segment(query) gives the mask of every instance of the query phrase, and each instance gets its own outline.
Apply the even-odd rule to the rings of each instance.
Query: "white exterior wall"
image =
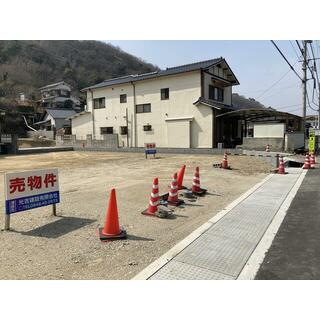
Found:
[[[283,123],[263,124],[259,124],[255,123],[253,125],[253,130],[254,132],[253,137],[256,138],[284,138],[285,130],[285,124]]]
[[[196,106],[192,104],[201,96],[201,80],[200,71],[196,71],[187,73],[135,82],[136,104],[151,104],[151,113],[142,113],[134,114],[134,105],[133,84],[127,84],[119,85],[98,89],[87,93],[87,99],[88,111],[92,112],[92,93],[93,99],[104,97],[106,98],[106,108],[100,109],[93,109],[94,125],[94,134],[99,140],[100,136],[100,127],[113,127],[113,132],[119,134],[119,146],[127,146],[127,136],[120,136],[120,126],[126,126],[126,107],[128,110],[128,118],[129,146],[133,146],[144,147],[144,143],[155,142],[158,147],[167,147],[169,144],[169,138],[175,142],[170,141],[170,146],[181,147],[186,144],[185,138],[178,134],[168,137],[168,124],[166,119],[175,118],[193,117],[191,124],[190,142],[189,143],[190,147],[212,147],[212,113],[211,108],[203,106]],[[169,100],[161,100],[160,91],[163,88],[169,88]],[[80,117],[73,119],[73,132],[79,131],[77,128]],[[120,94],[127,94],[127,103],[120,104]],[[143,131],[143,126],[148,124],[152,125],[152,131],[148,132]],[[136,142],[134,132],[136,127]]]
[[[211,147],[212,143],[211,139],[207,139],[207,134],[202,133],[211,131],[212,118],[209,118],[203,119],[203,114],[202,107],[198,107],[192,104],[201,96],[201,80],[200,71],[195,72],[190,72],[173,76],[169,76],[146,81],[140,81],[136,83],[136,104],[151,103],[151,113],[140,113],[136,114],[137,122],[137,134],[138,146],[144,146],[144,143],[151,142],[156,142],[158,147],[166,147],[169,145],[173,147],[181,147],[181,145],[186,143],[183,137],[177,133],[168,135],[168,121],[165,119],[178,118],[193,117],[191,127],[194,125],[197,130],[191,130],[191,140],[189,144],[193,148],[202,147]],[[169,88],[169,100],[161,100],[160,93],[160,88]],[[152,126],[152,132],[143,132],[143,126],[150,123]],[[210,111],[212,117],[212,113],[210,108],[204,107]],[[183,122],[189,120],[179,120]],[[201,126],[201,130],[197,129]]]
[[[133,118],[134,110],[133,87],[131,84],[126,84],[122,85],[118,85],[113,87],[108,87],[94,90],[92,93],[93,95],[93,99],[105,97],[105,103],[106,107],[101,109],[92,109],[92,101],[91,92],[88,91],[87,96],[88,111],[93,112],[94,126],[91,124],[93,130],[94,127],[94,135],[96,139],[102,139],[100,131],[100,127],[113,127],[113,133],[119,134],[119,146],[127,146],[127,139],[126,135],[120,135],[120,126],[126,126],[126,121],[125,117],[126,113],[126,109],[128,109],[128,133],[130,138],[129,142],[129,146],[134,146],[134,142],[132,138],[134,129],[134,116]],[[120,103],[120,94],[127,94],[127,103]]]
[[[72,119],[72,133],[82,137],[91,132],[96,139],[101,139],[100,127],[113,127],[113,133],[119,134],[119,146],[127,146],[127,135],[120,135],[120,126],[126,126],[126,109],[128,109],[128,130],[130,147],[144,147],[145,143],[156,143],[158,147],[175,147],[210,148],[214,145],[212,140],[213,120],[213,108],[200,104],[196,107],[193,103],[201,97],[201,71],[196,71],[183,73],[135,82],[133,87],[131,83],[87,91],[87,104],[89,113]],[[106,98],[106,107],[102,109],[92,109],[92,98]],[[151,104],[151,113],[135,113],[135,104]],[[224,89],[224,103],[231,104],[231,87]],[[161,88],[169,88],[169,100],[161,100],[160,92]],[[208,98],[208,86],[211,81],[211,77],[205,74],[204,85],[205,97]],[[127,103],[120,103],[120,94],[127,94]],[[152,131],[143,131],[143,126],[148,124],[152,126]],[[134,87],[135,93],[136,101],[134,101]]]
[[[72,130],[71,131],[73,135],[76,135],[76,139],[82,140],[86,139],[86,135],[89,134],[93,134],[92,125],[92,117],[91,113],[87,113],[80,116],[74,117],[76,118],[71,119],[71,126]]]

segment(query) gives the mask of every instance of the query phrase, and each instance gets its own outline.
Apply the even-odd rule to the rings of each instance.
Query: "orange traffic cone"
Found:
[[[155,178],[153,182],[152,191],[150,196],[149,205],[148,209],[147,209],[142,212],[141,213],[145,215],[156,216],[157,211],[159,203],[159,195],[158,178]]]
[[[267,143],[265,151],[268,152],[270,152],[270,145],[268,144]]]
[[[286,173],[285,170],[283,156],[280,156],[279,159],[279,163],[278,174],[284,174]]]
[[[221,163],[221,168],[225,169],[229,169],[227,157],[227,153],[225,151],[223,159]]]
[[[315,168],[315,157],[314,153],[311,153],[310,158],[310,168],[313,169]]]
[[[178,181],[178,190],[185,189],[187,188],[183,186],[183,181],[186,165],[183,165],[180,170],[178,174],[177,183]]]
[[[113,240],[118,239],[125,238],[127,234],[125,230],[121,229],[120,229],[119,225],[118,212],[117,206],[116,193],[115,189],[112,189],[111,192],[109,199],[109,203],[106,215],[105,223],[104,228],[99,228],[99,237],[101,241]]]
[[[302,168],[305,169],[310,169],[310,166],[309,155],[307,154],[306,153],[305,160],[304,164]]]
[[[176,206],[178,206],[185,202],[184,201],[178,199],[178,188],[177,173],[174,173],[172,182],[171,183],[168,199],[168,204]]]
[[[200,187],[200,178],[199,167],[196,167],[196,170],[193,178],[192,189],[192,193],[196,194],[197,195],[201,195],[205,194],[207,190]]]

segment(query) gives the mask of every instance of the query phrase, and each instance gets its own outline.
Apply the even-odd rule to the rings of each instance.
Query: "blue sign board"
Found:
[[[60,196],[59,191],[53,191],[55,192],[51,192],[18,198],[11,200],[6,200],[6,214],[11,214],[17,212],[28,210],[44,206],[51,205],[55,204],[60,202]]]
[[[156,149],[146,149],[145,152],[147,154],[156,154],[157,153]]]

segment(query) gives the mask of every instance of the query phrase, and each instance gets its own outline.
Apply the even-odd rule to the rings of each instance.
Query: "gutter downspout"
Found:
[[[26,126],[30,129],[35,132],[37,132],[37,130],[28,125],[27,121],[24,115],[22,115],[23,120],[24,119]]]
[[[94,110],[93,94],[93,93],[92,89],[89,89],[89,90],[91,94],[91,98],[92,112],[92,127],[93,131],[92,138],[93,140],[95,136],[95,125]]]
[[[133,108],[134,122],[134,147],[137,147],[137,128],[136,111],[136,94],[135,85],[133,81],[131,81],[131,85],[133,86],[133,96],[134,104]]]

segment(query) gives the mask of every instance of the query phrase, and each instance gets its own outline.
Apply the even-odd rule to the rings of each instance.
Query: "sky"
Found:
[[[123,50],[157,66],[163,68],[175,66],[215,58],[220,56],[224,57],[240,82],[240,85],[233,87],[233,92],[238,93],[245,96],[254,98],[265,105],[274,107],[278,110],[302,115],[302,90],[301,81],[294,73],[270,41],[239,40],[229,41],[216,40],[196,41],[156,40],[152,41],[148,40],[124,40],[114,41],[105,41],[119,47]],[[297,60],[301,60],[298,54],[298,47],[294,40],[290,42],[281,40],[275,42],[291,64],[301,76],[302,72],[301,63]],[[308,80],[308,93],[311,100],[313,91],[313,82]],[[318,41],[314,45],[316,57],[319,57],[320,50]],[[316,113],[307,107],[307,115]],[[317,102],[316,93],[313,100]]]

